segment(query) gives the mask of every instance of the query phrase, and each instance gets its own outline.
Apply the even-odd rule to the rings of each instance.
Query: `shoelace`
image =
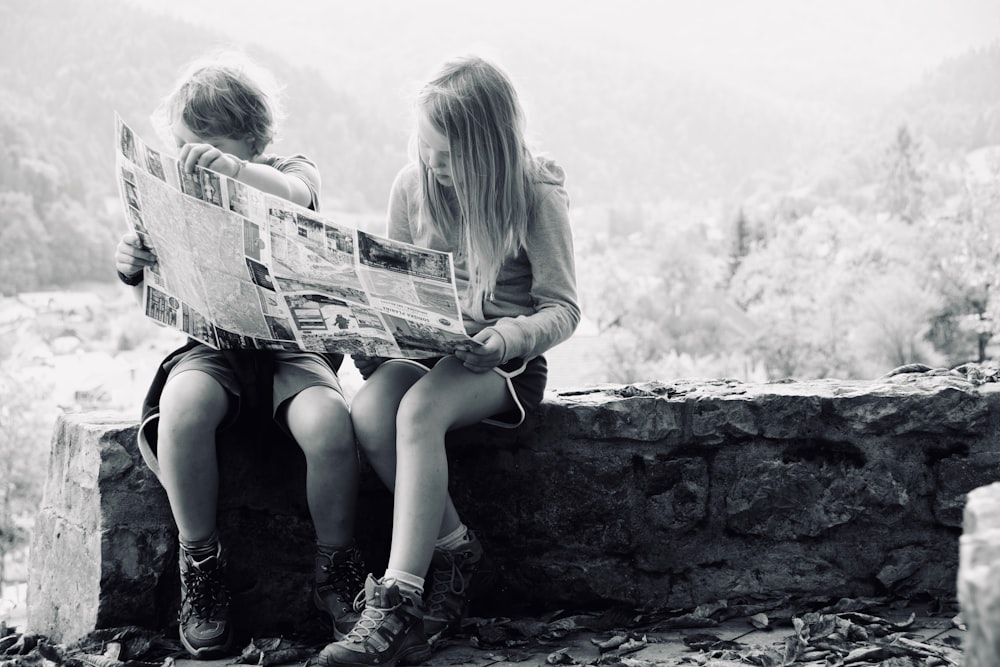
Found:
[[[327,562],[322,565],[321,569],[328,577],[324,583],[317,586],[317,590],[321,594],[331,590],[344,597],[348,598],[363,586],[364,576],[360,557],[355,548],[342,553],[343,558],[337,558],[333,555],[323,554],[327,558]]]
[[[345,637],[345,642],[358,643],[363,643],[379,626],[385,619],[387,615],[386,611],[378,608],[365,606],[361,612],[361,617],[355,624]],[[358,601],[355,599],[355,609],[358,610]],[[363,596],[363,590],[358,596]]]
[[[366,594],[364,590],[360,590],[354,597],[353,606],[354,611],[361,611],[365,609],[366,603]]]
[[[204,571],[194,564],[189,568],[184,574],[184,581],[188,600],[191,606],[191,612],[185,616],[185,621],[193,615],[205,619],[211,618],[216,609],[229,603],[229,594],[221,580],[219,571],[215,569]]]
[[[449,566],[448,568],[435,569],[432,575],[433,579],[429,601],[430,607],[434,609],[444,606],[450,595],[464,595],[466,588],[466,581],[460,567],[460,561],[465,559],[463,554],[455,554],[443,552]]]

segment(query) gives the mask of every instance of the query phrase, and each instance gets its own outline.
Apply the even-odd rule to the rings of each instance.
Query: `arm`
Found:
[[[553,188],[540,202],[529,227],[525,251],[531,266],[531,298],[533,313],[501,318],[493,325],[483,329],[473,337],[481,346],[457,351],[456,354],[470,370],[486,370],[517,357],[528,359],[538,356],[557,344],[569,338],[579,323],[580,311],[577,298],[573,244],[568,212],[568,198],[563,188]]]
[[[506,344],[505,361],[516,357],[529,358],[543,353],[571,336],[579,323],[581,313],[576,289],[575,256],[568,207],[568,194],[560,187],[552,190],[539,202],[533,222],[529,227],[525,250],[532,268],[532,282],[531,295],[535,313],[531,315],[500,319],[492,328],[503,337]]]
[[[181,149],[178,159],[186,171],[193,172],[196,165],[204,167],[244,183],[259,190],[288,200],[305,207],[314,207],[318,202],[314,201],[313,192],[307,183],[314,183],[318,199],[320,176],[314,165],[306,160],[297,161],[293,168],[286,171],[280,170],[268,164],[243,160],[231,154],[225,153],[210,144],[185,144]]]

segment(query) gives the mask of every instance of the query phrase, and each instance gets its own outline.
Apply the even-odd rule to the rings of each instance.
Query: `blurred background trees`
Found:
[[[875,376],[901,363],[953,364],[991,359],[999,305],[995,297],[1000,129],[1000,41],[944,61],[901,92],[851,105],[797,101],[684,73],[684,68],[651,59],[628,62],[611,44],[547,44],[544,39],[512,49],[501,58],[529,102],[529,131],[567,168],[589,345],[604,361],[596,381],[722,375],[746,379]],[[0,35],[0,58],[18,66],[0,70],[0,285],[5,295],[113,280],[109,255],[124,226],[112,171],[111,119],[116,110],[148,140],[157,141],[148,114],[184,63],[227,40],[211,28],[149,10],[143,3],[109,0],[81,3],[42,0],[23,6],[6,5]],[[305,151],[318,162],[324,177],[324,212],[381,232],[388,187],[396,170],[407,158],[409,93],[417,78],[373,58],[354,74],[341,65],[351,44],[310,44],[310,66],[294,64],[252,42],[243,45],[284,82],[288,117],[274,150]],[[355,91],[334,82],[357,82]]]

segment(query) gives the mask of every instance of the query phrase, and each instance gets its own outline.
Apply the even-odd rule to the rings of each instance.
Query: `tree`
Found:
[[[867,287],[858,301],[861,317],[856,340],[863,352],[858,361],[868,368],[867,377],[879,376],[887,369],[914,363],[923,363],[936,367],[946,364],[945,356],[935,349],[929,337],[932,318],[944,299],[934,286],[921,284],[915,277],[916,268],[897,264],[888,269],[878,280]]]
[[[926,329],[928,315],[935,302],[928,296],[924,307],[921,275],[925,274],[923,255],[912,248],[918,244],[919,229],[906,223],[870,225],[840,207],[822,207],[803,217],[776,225],[768,243],[747,256],[731,282],[730,293],[760,329],[748,352],[755,353],[765,361],[769,377],[807,379],[825,377],[858,378],[881,374],[893,366],[928,358],[928,346],[919,344],[920,332]],[[904,308],[893,302],[891,285],[910,284],[914,292]],[[891,344],[886,345],[885,336],[891,336]]]
[[[41,502],[47,459],[48,443],[51,436],[51,425],[39,406],[47,405],[43,397],[49,390],[35,381],[25,381],[0,367],[0,459],[3,463],[0,476],[0,581],[3,580],[3,554],[27,545],[30,525]]]
[[[78,202],[60,195],[49,205],[44,208],[43,213],[47,229],[52,230],[49,247],[46,253],[49,268],[44,272],[47,278],[46,285],[69,285],[82,280],[102,280],[114,275],[111,263],[111,253],[117,241],[113,225],[106,213],[97,214],[88,210]],[[122,213],[116,212],[115,219],[120,220]],[[119,223],[123,229],[125,223]]]
[[[729,257],[729,272],[727,278],[727,283],[731,280],[744,258],[750,253],[753,240],[749,224],[744,210],[741,206],[734,221],[733,236]]]
[[[897,129],[893,142],[886,151],[886,171],[882,187],[882,198],[890,214],[911,223],[922,217],[925,195],[925,172],[921,147],[919,142],[905,123]]]
[[[4,248],[0,255],[0,284],[4,293],[13,294],[38,287],[43,269],[46,265],[49,235],[35,210],[31,197],[22,193],[8,193],[0,193],[0,248]]]
[[[927,245],[928,253],[944,299],[935,321],[933,335],[954,364],[976,359],[980,364],[988,359],[988,345],[1000,331],[1000,296],[996,293],[1000,285],[1000,151],[981,156],[981,168],[968,168],[965,189],[958,205],[947,215],[943,215],[931,223],[932,242]]]
[[[702,210],[680,210],[666,204],[642,211],[643,218],[649,221],[644,232],[624,237],[611,234],[578,249],[590,269],[577,273],[583,309],[597,326],[609,352],[608,380],[630,382],[682,374],[744,376],[747,364],[741,353],[750,321],[721,289],[727,276],[725,238],[708,223]]]

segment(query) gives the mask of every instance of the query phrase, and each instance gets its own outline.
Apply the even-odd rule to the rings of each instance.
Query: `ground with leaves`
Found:
[[[730,667],[750,665],[760,667],[954,667],[962,664],[961,642],[964,628],[953,600],[908,601],[877,598],[734,604],[723,602],[683,611],[649,613],[617,608],[598,613],[553,613],[534,618],[468,618],[459,634],[441,641],[428,665],[492,667],[507,665],[600,665],[630,667],[679,666]],[[134,627],[99,630],[68,646],[51,643],[45,637],[0,627],[0,667],[190,667],[193,663],[176,640],[157,632]],[[214,664],[305,665],[326,641],[312,629],[300,637],[250,639],[239,656],[220,660]]]

